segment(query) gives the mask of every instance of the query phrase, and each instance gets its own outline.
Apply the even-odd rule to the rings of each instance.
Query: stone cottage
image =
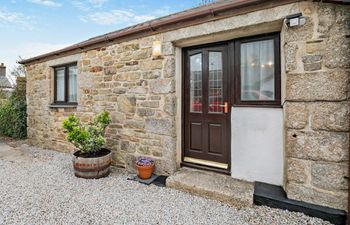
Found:
[[[73,151],[72,146],[65,141],[61,126],[62,120],[72,112],[87,122],[97,113],[106,110],[111,114],[113,121],[107,132],[108,146],[114,153],[114,164],[132,169],[134,157],[148,154],[156,159],[157,174],[172,174],[181,167],[192,167],[202,170],[209,170],[246,181],[257,181],[283,186],[289,198],[342,210],[347,210],[349,127],[350,8],[345,1],[247,0],[224,0],[171,15],[96,37],[66,48],[22,61],[27,70],[28,130],[28,140],[33,145],[63,151]]]
[[[4,103],[2,102],[5,102],[6,98],[10,96],[11,92],[13,91],[13,87],[11,83],[7,77],[6,74],[6,67],[3,62],[2,64],[1,62],[0,67],[0,105]]]

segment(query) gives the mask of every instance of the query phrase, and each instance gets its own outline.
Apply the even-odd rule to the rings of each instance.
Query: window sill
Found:
[[[77,104],[51,104],[47,107],[52,108],[75,108],[79,105]]]
[[[233,104],[233,107],[244,107],[259,108],[283,108],[283,106],[279,104],[278,105],[272,104],[244,104],[240,103],[242,104]]]

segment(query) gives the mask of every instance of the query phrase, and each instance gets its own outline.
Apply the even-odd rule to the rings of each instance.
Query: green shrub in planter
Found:
[[[101,150],[102,146],[105,144],[106,140],[104,136],[106,127],[110,124],[111,118],[108,112],[103,112],[94,117],[93,122],[86,124],[82,124],[79,118],[74,115],[70,115],[67,119],[65,119],[63,123],[63,127],[67,133],[67,140],[75,146],[83,153],[89,154],[93,155]]]

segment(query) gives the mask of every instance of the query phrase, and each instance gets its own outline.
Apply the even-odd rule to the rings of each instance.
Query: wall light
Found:
[[[153,42],[152,51],[152,55],[153,59],[156,59],[161,58],[162,46],[161,41],[155,41]]]
[[[306,18],[302,16],[302,13],[296,13],[298,14],[294,14],[287,16],[285,22],[288,27],[295,27],[304,25],[306,22]]]

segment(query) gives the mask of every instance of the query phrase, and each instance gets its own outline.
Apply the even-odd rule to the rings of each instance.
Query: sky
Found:
[[[198,6],[200,0],[0,0],[0,63],[3,62],[7,67],[8,74],[15,65],[19,57],[26,58],[32,57],[68,46],[93,37],[99,35],[110,32],[132,25],[193,7]]]

